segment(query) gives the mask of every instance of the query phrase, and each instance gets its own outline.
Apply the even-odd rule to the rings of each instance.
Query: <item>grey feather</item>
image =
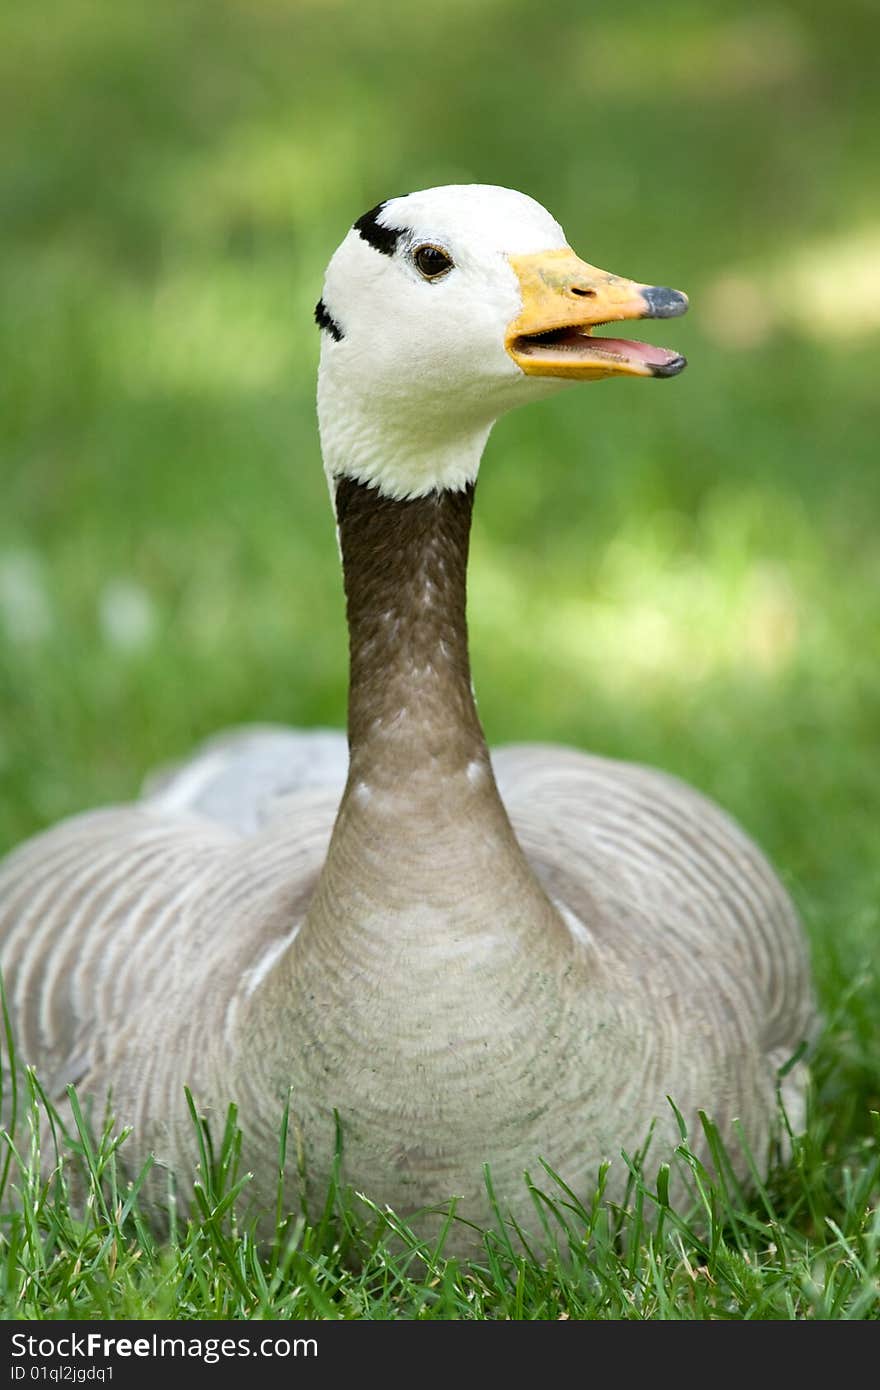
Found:
[[[482,1175],[488,1162],[499,1200],[536,1244],[542,1229],[521,1175],[546,1160],[587,1200],[602,1161],[613,1161],[607,1194],[621,1200],[628,1176],[620,1151],[636,1152],[654,1126],[656,1159],[672,1156],[679,1137],[671,1095],[707,1163],[698,1114],[710,1110],[742,1178],[764,1163],[780,1136],[780,1097],[795,1128],[802,1122],[807,1071],[801,1062],[779,1074],[817,1027],[805,938],[785,890],[757,847],[721,809],[665,773],[560,748],[529,744],[488,753],[471,691],[464,604],[473,479],[491,419],[484,402],[499,390],[497,414],[532,388],[502,358],[516,287],[506,249],[521,214],[526,248],[546,233],[554,262],[541,294],[560,284],[561,230],[536,203],[504,190],[457,188],[398,199],[413,237],[434,240],[425,209],[439,206],[448,238],[471,235],[461,277],[453,268],[436,295],[407,261],[351,233],[332,262],[325,291],[336,312],[346,293],[343,338],[323,333],[319,415],[339,524],[350,632],[349,734],[260,726],[231,730],[147,781],[140,801],[78,816],[26,842],[0,865],[0,959],[22,1060],[34,1066],[60,1106],[69,1082],[134,1130],[121,1152],[135,1171],[153,1153],[160,1171],[149,1198],[159,1204],[167,1168],[184,1197],[192,1188],[198,1152],[183,1088],[189,1086],[211,1125],[222,1126],[230,1100],[240,1111],[251,1208],[268,1231],[276,1207],[279,1123],[289,1103],[293,1155],[284,1177],[284,1201],[321,1211],[335,1163],[337,1115],[343,1127],[343,1181],[408,1216],[457,1198],[460,1215],[482,1225],[494,1217]],[[399,321],[416,337],[427,313],[436,315],[419,357],[397,342],[407,388],[389,374]],[[479,1244],[469,1224],[454,1226],[446,1248],[468,1255]],[[430,429],[417,450],[406,432],[422,425],[419,390],[430,407]],[[441,373],[432,358],[447,304],[451,306]],[[446,378],[456,372],[472,373],[449,405]],[[462,283],[482,303],[479,315],[455,298]],[[619,287],[621,280],[582,266],[591,284]],[[463,361],[463,324],[484,335]],[[387,340],[381,352],[367,350],[378,323]],[[441,1217],[421,1216],[424,1231],[437,1231]]]

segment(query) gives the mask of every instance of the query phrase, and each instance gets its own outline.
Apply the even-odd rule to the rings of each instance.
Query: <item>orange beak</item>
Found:
[[[522,311],[508,328],[505,345],[509,354],[526,375],[560,377],[575,380],[591,380],[613,375],[666,377],[678,374],[686,366],[686,359],[672,350],[625,339],[590,336],[594,326],[630,319],[677,317],[687,311],[688,299],[681,291],[636,283],[610,274],[580,260],[569,247],[541,253],[508,257],[522,291]]]

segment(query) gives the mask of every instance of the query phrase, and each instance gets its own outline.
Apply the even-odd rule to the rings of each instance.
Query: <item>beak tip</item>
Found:
[[[647,311],[643,317],[660,318],[669,318],[681,316],[687,311],[690,301],[685,293],[671,288],[655,286],[647,286],[641,289],[641,294],[647,306]]]
[[[678,375],[687,365],[687,359],[682,355],[677,355],[663,363],[652,364],[651,373],[654,377],[664,378]]]

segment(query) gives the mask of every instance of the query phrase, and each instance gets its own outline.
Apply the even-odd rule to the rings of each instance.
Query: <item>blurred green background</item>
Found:
[[[880,787],[878,352],[880,348],[880,12],[874,0],[768,2],[447,0],[441,5],[304,0],[46,1],[3,8],[0,50],[0,787],[0,848],[76,809],[133,795],[145,771],[223,725],[250,720],[341,725],[345,715],[346,643],[336,553],[313,413],[318,334],[311,319],[326,260],[355,217],[383,197],[442,182],[477,181],[514,185],[547,204],[585,259],[638,280],[686,288],[694,306],[688,319],[644,334],[685,351],[691,366],[676,382],[616,381],[581,388],[500,422],[481,471],[471,577],[471,644],[481,710],[490,740],[554,739],[670,768],[720,800],[761,840],[793,890],[812,935],[826,1006],[833,1009],[880,955]]]

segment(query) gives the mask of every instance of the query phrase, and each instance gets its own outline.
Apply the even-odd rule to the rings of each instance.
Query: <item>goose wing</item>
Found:
[[[594,944],[604,959],[619,960],[628,979],[651,974],[651,987],[698,1010],[713,1000],[713,1027],[760,1037],[765,1055],[780,1066],[814,1033],[816,1016],[804,936],[791,900],[765,857],[743,830],[715,804],[671,775],[649,768],[548,745],[517,745],[494,750],[493,761],[499,788],[518,837],[545,887],[562,911],[574,935]]]
[[[33,1065],[53,1098],[62,1099],[66,1085],[84,1081],[95,1090],[114,1077],[110,1053],[174,995],[183,1019],[194,1011],[186,992],[209,971],[225,974],[227,995],[265,959],[272,959],[300,922],[324,858],[347,769],[347,745],[343,734],[255,727],[231,731],[205,744],[187,763],[152,776],[139,802],[80,814],[25,842],[0,863],[0,960],[20,1058]]]
[[[171,816],[182,813],[197,814],[244,835],[253,834],[269,824],[294,795],[321,788],[341,799],[348,770],[348,748],[346,736],[338,730],[320,729],[305,731],[273,725],[250,725],[229,729],[209,739],[185,762],[153,772],[144,785],[143,798],[156,813]]]

